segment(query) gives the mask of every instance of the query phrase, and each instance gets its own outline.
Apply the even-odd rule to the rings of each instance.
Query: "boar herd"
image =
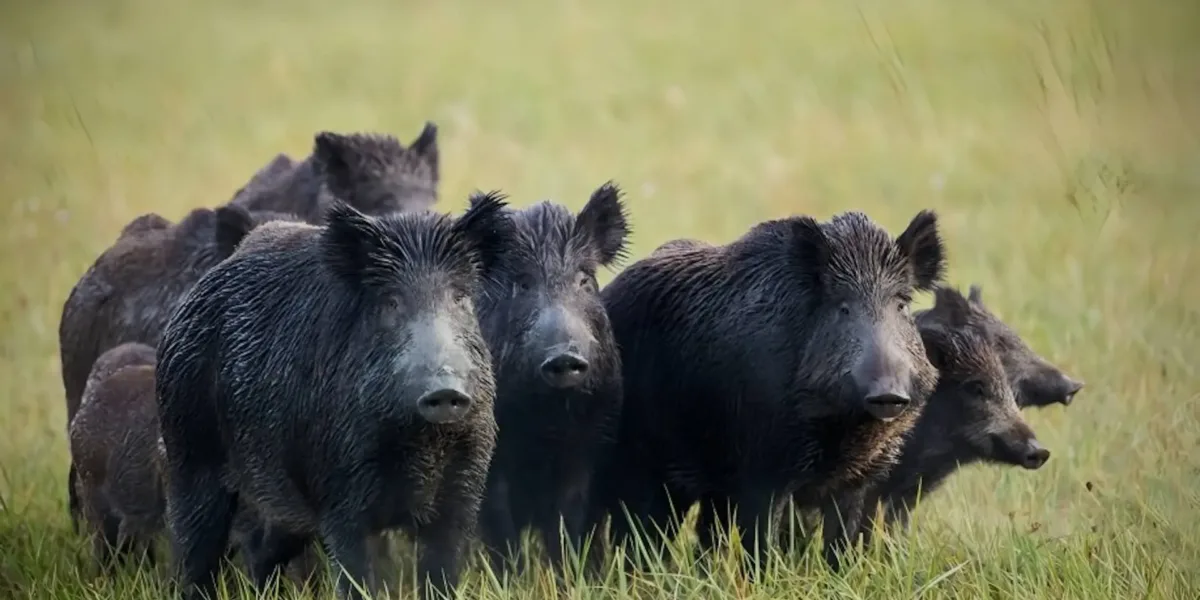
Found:
[[[555,569],[579,552],[590,566],[635,534],[650,542],[678,533],[684,513],[699,502],[699,546],[710,549],[729,526],[739,528],[750,559],[759,559],[790,504],[804,524],[822,524],[824,557],[835,570],[849,544],[868,540],[875,525],[905,524],[919,494],[931,492],[961,465],[979,460],[1037,469],[1050,458],[1020,414],[1021,407],[1067,404],[1083,386],[1043,359],[986,307],[976,285],[965,295],[942,283],[947,257],[934,212],[923,211],[895,238],[861,212],[846,212],[824,222],[796,215],[763,222],[725,246],[687,239],[667,242],[599,288],[596,272],[622,263],[632,231],[618,186],[602,184],[577,213],[548,200],[518,210],[500,192],[475,193],[459,217],[436,211],[439,164],[436,127],[431,122],[406,146],[390,135],[317,133],[311,155],[299,162],[280,153],[218,209],[197,208],[176,223],[153,213],[134,218],[77,283],[64,305],[59,334],[71,456],[67,496],[73,522],[90,535],[99,565],[154,558],[154,539],[166,533],[184,599],[213,595],[222,563],[240,553],[249,580],[262,587],[276,574],[311,575],[323,548],[332,561],[338,595],[352,598],[379,587],[390,558],[385,531],[402,530],[419,546],[418,572],[433,591],[451,591],[477,539],[496,572],[508,572],[525,530],[537,532]],[[913,312],[909,306],[919,291],[934,294],[933,308]]]

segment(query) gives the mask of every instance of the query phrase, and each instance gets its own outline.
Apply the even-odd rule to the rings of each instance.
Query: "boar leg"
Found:
[[[247,570],[251,580],[258,590],[264,590],[268,584],[271,577],[277,573],[282,574],[284,568],[305,550],[311,540],[310,536],[293,534],[282,530],[275,526],[266,526],[261,536],[252,543],[243,547]]]
[[[840,556],[852,543],[852,538],[860,531],[864,509],[866,490],[861,488],[845,490],[833,494],[825,499],[822,504],[823,520],[823,555],[831,570],[838,571],[840,567]]]
[[[519,532],[514,522],[507,481],[494,470],[490,474],[480,521],[482,538],[487,550],[492,570],[501,580],[510,570],[510,559],[519,546]]]
[[[436,518],[417,532],[422,547],[418,566],[420,588],[424,592],[427,581],[431,583],[436,593],[449,596],[458,583],[464,552],[476,526],[479,515],[481,502],[487,483],[486,475],[480,472],[479,464],[489,464],[492,450],[491,444],[472,443],[458,451],[447,466],[442,486],[439,490],[437,500],[439,512]]]
[[[369,587],[371,571],[367,546],[367,532],[355,524],[352,518],[342,518],[326,519],[321,528],[323,540],[331,555],[332,566],[335,571],[336,588],[338,597],[345,600],[363,600],[366,596],[359,590]]]
[[[193,468],[174,473],[168,479],[170,515],[174,556],[181,572],[185,598],[199,600],[206,597],[215,597],[216,577],[226,548],[236,506],[236,495],[230,493],[222,487],[220,475],[217,468]]]

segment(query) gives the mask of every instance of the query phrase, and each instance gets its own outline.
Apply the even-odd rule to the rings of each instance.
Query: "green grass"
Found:
[[[570,598],[1200,598],[1200,387],[1195,239],[1200,228],[1200,5],[1188,2],[913,0],[845,2],[680,0],[359,2],[339,10],[329,1],[41,0],[0,6],[0,178],[3,242],[0,271],[0,598],[157,598],[159,574],[130,572],[112,582],[91,574],[86,544],[71,533],[64,504],[67,456],[56,334],[61,305],[74,282],[130,218],[150,210],[176,219],[193,207],[220,204],[276,151],[305,156],[315,130],[385,130],[411,140],[426,118],[442,127],[443,209],[459,211],[472,189],[504,189],[518,205],[549,196],[577,208],[597,185],[612,177],[626,188],[635,227],[634,258],[677,236],[727,242],[760,220],[801,212],[821,217],[860,208],[897,233],[920,207],[940,210],[955,284],[981,283],[988,302],[1040,352],[1089,384],[1071,407],[1028,411],[1027,417],[1054,455],[1039,472],[978,466],[966,470],[919,510],[914,527],[834,577],[812,552],[782,557],[750,584],[720,556],[713,574],[663,563],[636,575],[566,589]],[[466,599],[553,597],[545,572],[502,587],[474,568],[460,591]]]

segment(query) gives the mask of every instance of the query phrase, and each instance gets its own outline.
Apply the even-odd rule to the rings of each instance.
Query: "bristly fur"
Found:
[[[322,256],[332,271],[353,285],[364,285],[370,288],[385,288],[400,285],[403,275],[413,272],[413,263],[431,260],[436,262],[425,266],[457,273],[486,271],[489,265],[484,262],[492,259],[503,247],[511,228],[503,211],[504,205],[502,194],[492,192],[473,199],[470,207],[457,221],[447,215],[427,211],[411,213],[395,213],[379,217],[368,216],[342,201],[334,201],[326,212],[326,227],[321,238]],[[432,226],[411,226],[418,222],[426,222]]]
[[[943,256],[932,213],[919,213],[902,238],[895,239],[861,212],[846,212],[820,224],[810,217],[797,216],[760,223],[737,240],[722,246],[683,241],[669,244],[625,269],[601,292],[621,355],[625,395],[617,449],[602,470],[594,501],[613,517],[614,533],[619,539],[629,532],[622,508],[631,510],[636,521],[666,526],[696,500],[702,501],[701,538],[713,541],[708,527],[729,518],[726,502],[737,503],[738,523],[747,539],[775,513],[774,504],[794,494],[801,503],[825,508],[834,503],[851,514],[869,482],[882,475],[897,457],[904,433],[912,426],[937,379],[907,308],[913,292],[932,285]],[[866,383],[855,380],[860,364],[874,364],[864,353],[864,330],[871,330],[887,353],[890,372],[911,399],[908,409],[891,420],[872,417],[862,399]],[[840,528],[830,515],[826,521],[828,561]],[[855,531],[852,514],[845,532]]]
[[[552,564],[560,566],[564,557],[559,525],[563,521],[568,543],[581,551],[587,497],[596,458],[613,440],[621,401],[619,358],[608,319],[598,295],[595,273],[602,266],[611,266],[623,254],[629,229],[618,187],[610,181],[597,189],[577,215],[558,203],[543,201],[521,209],[507,209],[516,231],[476,307],[491,351],[497,380],[496,418],[502,432],[490,471],[488,491],[479,527],[498,574],[506,570],[505,549],[516,546],[521,532],[528,527],[540,534]],[[551,386],[541,369],[545,361],[569,354],[586,362],[586,372],[568,386]]]
[[[383,531],[402,527],[423,546],[419,571],[441,589],[453,588],[475,524],[496,437],[493,369],[471,295],[480,285],[480,266],[497,261],[490,249],[501,248],[509,226],[499,197],[481,199],[459,219],[429,211],[370,216],[340,202],[328,208],[326,226],[279,224],[252,235],[234,255],[204,275],[173,315],[159,344],[157,389],[167,467],[171,530],[189,598],[209,592],[240,506],[249,506],[268,527],[249,543],[255,585],[320,536],[351,579],[366,580],[375,567],[354,548]],[[455,393],[464,402],[457,414],[438,413],[425,402],[433,392]],[[344,595],[347,579],[337,586]]]
[[[124,342],[139,342],[155,348],[171,312],[205,273],[230,255],[250,228],[267,220],[290,218],[286,215],[251,211],[249,224],[243,207],[222,207],[215,210],[206,208],[194,209],[175,225],[154,214],[139,216],[126,226],[118,240],[100,255],[75,286],[64,304],[59,329],[60,354],[68,424],[78,408],[89,371],[101,353]],[[69,500],[72,516],[79,512],[72,466],[69,472]]]
[[[330,203],[336,199],[347,203],[366,214],[377,216],[393,212],[426,209],[437,203],[440,163],[436,126],[428,121],[407,149],[392,135],[373,133],[339,133],[321,131],[314,134],[312,152],[305,160],[292,166],[282,164],[273,167],[280,159],[265,167],[237,193],[231,202],[253,210],[271,210],[295,213],[310,223],[319,224]]]
[[[977,284],[971,284],[965,303],[960,301],[960,311],[968,311],[973,324],[986,333],[996,346],[1016,396],[1018,405],[1022,407],[1043,407],[1053,404],[1069,404],[1084,384],[1071,377],[1032,350],[1021,336],[1010,326],[989,310],[983,301],[981,287]],[[967,308],[962,308],[961,304],[968,304]]]
[[[913,274],[917,290],[928,291],[944,278],[946,263],[944,245],[937,228],[937,216],[933,211],[923,210],[911,221],[909,227],[896,239],[896,245],[913,258],[914,264],[919,266]]]
[[[952,287],[937,289],[935,306],[920,313],[917,319],[927,353],[940,373],[938,384],[917,424],[907,437],[899,462],[868,496],[867,508],[870,515],[874,514],[876,505],[882,504],[885,512],[885,526],[906,522],[919,494],[926,497],[941,486],[959,467],[981,461],[1006,464],[1019,464],[1037,438],[1019,413],[1010,377],[1003,364],[1004,349],[994,334],[994,317]],[[867,520],[864,533],[869,537],[872,524]]]
[[[575,220],[573,237],[582,241],[587,239],[587,245],[598,249],[597,263],[608,267],[618,266],[627,258],[628,248],[627,241],[632,232],[626,208],[621,200],[623,192],[611,179],[594,192]],[[597,240],[595,232],[602,232]]]

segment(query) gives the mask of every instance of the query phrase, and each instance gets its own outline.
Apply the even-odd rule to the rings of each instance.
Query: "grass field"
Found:
[[[834,577],[812,552],[780,557],[753,585],[733,573],[729,556],[712,572],[672,565],[564,590],[569,598],[1186,598],[1200,597],[1200,295],[1196,246],[1200,217],[1200,4],[1179,1],[885,0],[860,2],[675,0],[358,2],[337,10],[330,1],[43,0],[0,3],[0,174],[3,244],[0,271],[0,598],[161,598],[158,576],[129,572],[112,582],[92,575],[85,543],[71,533],[65,507],[66,442],[56,331],[63,300],[77,279],[129,219],[148,210],[176,219],[193,207],[220,204],[279,150],[304,157],[316,130],[383,130],[409,141],[427,118],[442,128],[442,208],[459,212],[472,189],[504,189],[518,205],[549,197],[577,208],[600,182],[613,178],[627,190],[633,218],[635,259],[672,237],[732,240],[754,222],[801,211],[821,218],[860,208],[897,234],[920,207],[940,211],[955,285],[982,284],[986,300],[1045,356],[1088,383],[1073,405],[1026,413],[1053,457],[1039,472],[970,467],[919,510],[914,527]],[[476,568],[460,590],[463,598],[553,597],[544,572],[500,586]]]

